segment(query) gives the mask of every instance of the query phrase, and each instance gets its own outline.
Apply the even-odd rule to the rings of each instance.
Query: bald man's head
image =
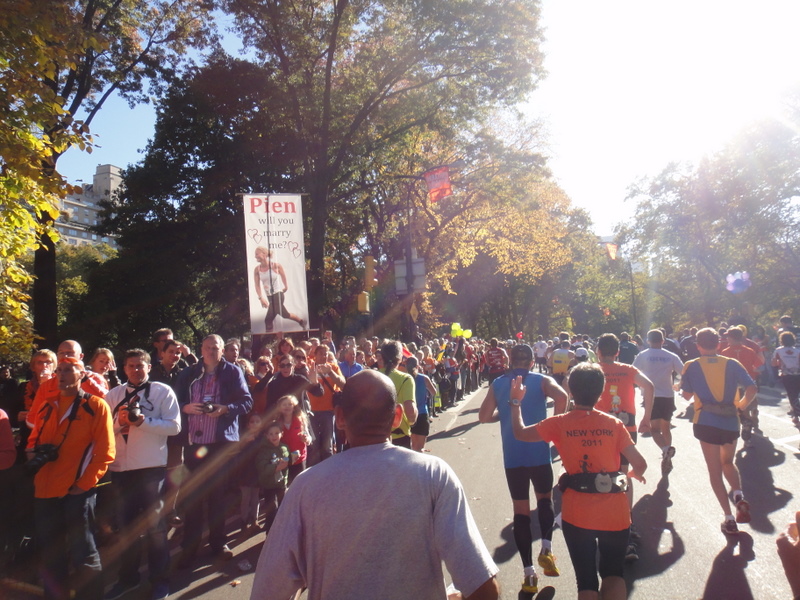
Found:
[[[82,349],[79,343],[73,340],[65,340],[58,346],[57,353],[58,360],[60,361],[65,358],[74,358],[79,360],[83,359]]]
[[[347,425],[348,437],[351,433],[362,436],[380,436],[387,437],[392,430],[395,413],[396,401],[396,391],[393,383],[386,375],[374,370],[364,370],[349,378],[344,386],[340,406]]]

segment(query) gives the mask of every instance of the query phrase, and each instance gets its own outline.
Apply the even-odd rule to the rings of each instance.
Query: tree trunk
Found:
[[[327,193],[323,187],[312,188],[310,195],[311,203],[311,234],[309,240],[309,255],[310,265],[308,273],[309,317],[309,328],[321,325],[320,320],[325,304],[324,260],[325,254],[325,241],[327,226]]]
[[[57,315],[58,310],[56,280],[56,252],[54,243],[49,236],[43,234],[39,238],[40,245],[34,253],[33,314],[35,334],[41,338],[38,344],[40,348],[56,349],[58,344]],[[47,217],[47,226],[51,227],[52,221]]]

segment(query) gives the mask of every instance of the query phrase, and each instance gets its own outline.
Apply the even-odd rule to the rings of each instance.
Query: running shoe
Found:
[[[736,523],[748,523],[751,521],[750,508],[749,503],[742,498],[735,503],[736,509]]]
[[[669,446],[663,455],[661,463],[661,470],[663,475],[667,475],[671,472],[673,468],[672,459],[674,456],[676,451],[673,446]]]
[[[638,550],[637,546],[633,543],[628,543],[625,554],[625,562],[631,562],[635,561],[639,559]]]
[[[532,594],[538,593],[538,576],[535,574],[532,575],[525,575],[521,587],[521,591]]]
[[[549,577],[559,577],[560,572],[556,565],[555,557],[550,550],[543,550],[538,557],[538,563],[540,567],[542,567],[544,574]]]
[[[721,530],[724,534],[729,535],[738,535],[739,531],[735,521],[731,519],[726,519],[721,525]]]

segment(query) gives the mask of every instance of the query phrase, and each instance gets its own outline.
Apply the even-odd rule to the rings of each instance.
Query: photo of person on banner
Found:
[[[262,307],[267,310],[264,320],[267,334],[273,332],[275,319],[279,315],[284,318],[298,323],[302,331],[306,329],[306,321],[301,317],[289,311],[284,304],[286,295],[289,290],[286,274],[282,265],[275,260],[274,251],[259,245],[255,250],[255,258],[258,263],[254,270],[253,277],[254,287]]]

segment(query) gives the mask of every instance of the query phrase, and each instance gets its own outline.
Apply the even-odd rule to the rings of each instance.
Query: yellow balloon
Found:
[[[461,330],[461,326],[460,323],[452,323],[451,328],[451,332],[459,331]]]
[[[465,330],[463,330],[463,337],[466,339],[468,339],[472,337],[472,331],[469,329]]]

